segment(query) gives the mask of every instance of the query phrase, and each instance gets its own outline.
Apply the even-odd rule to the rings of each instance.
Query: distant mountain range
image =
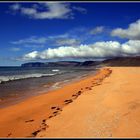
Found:
[[[110,66],[140,66],[140,56],[136,56],[138,57],[118,57],[106,60],[103,61],[102,64]]]
[[[81,66],[79,67],[95,66],[140,66],[140,56],[136,56],[138,57],[118,57],[109,59],[102,61],[87,61],[83,62],[73,61],[66,61],[50,62],[43,63],[41,62],[31,62],[22,64],[21,67],[74,67]]]
[[[45,63],[39,62],[33,62],[25,63],[20,66],[25,67],[65,67],[65,66],[69,67],[84,66],[94,66],[100,63],[101,62],[93,61],[87,61],[83,62],[73,61],[59,61],[57,62],[49,62]]]

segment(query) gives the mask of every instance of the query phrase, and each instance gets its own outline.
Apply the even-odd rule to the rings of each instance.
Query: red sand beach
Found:
[[[110,67],[108,68],[104,68],[97,72],[96,75],[86,77],[79,81],[68,84],[59,89],[49,92],[49,93],[33,97],[25,100],[20,103],[7,107],[0,109],[0,137],[39,137],[105,137],[140,137],[140,107],[140,97],[139,93],[140,89],[139,83],[140,83],[140,67]]]
[[[140,87],[139,85],[140,81],[140,68],[130,67],[115,67],[111,68],[112,73],[107,79],[106,77],[100,85],[95,87],[94,86],[92,90],[86,91],[73,103],[68,106],[66,106],[61,114],[45,122],[49,127],[44,131],[41,132],[36,136],[41,137],[93,137],[91,138],[97,137],[101,138],[102,137],[140,137],[140,93],[139,95]]]
[[[50,118],[50,116],[55,116],[56,114],[52,113],[55,111],[50,107],[57,106],[60,108],[64,107],[66,103],[65,100],[70,100],[68,99],[76,98],[77,95],[75,96],[72,95],[75,94],[80,91],[81,92],[85,92],[83,91],[89,90],[88,87],[92,86],[91,80],[92,82],[94,79],[103,78],[105,77],[102,77],[106,75],[110,72],[107,70],[102,70],[95,75],[87,77],[77,82],[72,83],[65,86],[60,89],[55,90],[50,92],[46,94],[41,95],[32,97],[15,105],[12,105],[8,107],[0,109],[0,137],[33,137],[37,134],[36,133],[34,134],[36,131],[44,129],[46,127],[43,123],[43,121]]]

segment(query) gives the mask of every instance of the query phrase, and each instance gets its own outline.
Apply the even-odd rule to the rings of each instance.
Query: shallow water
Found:
[[[18,101],[28,97],[45,93],[48,91],[58,88],[59,88],[66,83],[70,82],[74,80],[79,79],[90,74],[91,74],[95,73],[96,69],[97,68],[85,68],[81,67],[77,68],[66,68],[62,67],[56,68],[29,68],[31,69],[24,68],[22,69],[17,67],[15,68],[11,68],[10,70],[9,66],[7,69],[0,69],[0,74],[1,78],[3,76],[8,77],[15,75],[18,77],[22,75],[27,75],[28,73],[29,77],[28,78],[24,78],[12,80],[0,84],[0,107],[2,107],[8,103],[8,102],[12,102],[15,103]],[[37,76],[33,77],[31,76],[34,74],[37,73],[44,76],[35,77]],[[44,75],[45,73],[46,75],[46,76]]]

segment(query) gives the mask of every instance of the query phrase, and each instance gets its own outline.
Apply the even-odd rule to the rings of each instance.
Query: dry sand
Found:
[[[93,137],[91,138],[97,137],[101,138],[102,137],[136,137],[140,137],[140,67],[111,67],[112,73],[109,77],[103,80],[102,84],[92,88],[92,90],[85,91],[80,97],[71,104],[65,107],[61,113],[61,114],[46,121],[45,122],[49,128],[38,133],[36,137]]]
[[[63,112],[62,110],[64,106],[69,106],[69,104],[74,102],[81,96],[78,96],[86,91],[91,91],[93,86],[98,86],[105,77],[109,75],[111,71],[110,70],[105,68],[101,70],[95,75],[87,77],[77,82],[74,82],[54,91],[49,92],[49,93],[33,97],[30,98],[15,105],[12,105],[8,107],[0,109],[0,137],[13,137],[11,138],[18,137],[23,137],[21,138],[28,137],[32,137],[36,136],[39,132],[48,128],[48,126],[46,123],[46,119],[48,122],[48,120],[56,117]],[[69,115],[68,113],[69,119],[70,121],[76,114]],[[60,136],[64,136],[61,133],[60,134]],[[66,124],[68,123],[64,121],[65,125]],[[62,121],[60,118],[60,122]],[[73,124],[76,122],[72,122]],[[63,133],[63,129],[62,127],[62,131]],[[57,136],[57,133],[56,135],[53,136]]]
[[[38,137],[93,137],[91,138],[98,137],[140,137],[140,88],[139,84],[140,82],[140,67],[111,67],[109,68],[105,68],[99,71],[97,74],[83,79],[78,82],[74,82],[54,91],[41,95],[30,98],[20,103],[1,109],[0,110],[0,137]]]

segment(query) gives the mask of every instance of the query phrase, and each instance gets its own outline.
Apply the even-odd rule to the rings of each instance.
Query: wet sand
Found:
[[[110,75],[111,71],[111,70],[107,68],[103,68],[95,74],[96,75],[86,77],[79,81],[68,84],[59,89],[57,89],[46,94],[41,95],[33,97],[30,98],[17,104],[9,106],[5,108],[0,109],[0,137],[12,137],[10,138],[19,137],[23,137],[21,138],[30,137],[34,137],[38,135],[40,131],[41,132],[48,129],[49,127],[47,123],[46,125],[46,121],[51,120],[56,117],[60,115],[66,107],[73,103],[81,96],[78,96],[87,92],[85,91],[90,91],[95,87],[101,85],[102,80]]]
[[[110,76],[106,78],[97,86],[92,87],[91,90],[84,91],[73,103],[66,106],[64,108],[60,115],[45,121],[47,128],[38,133],[36,137],[47,137],[45,138],[54,137],[65,137],[69,138],[71,137],[90,138],[88,137],[97,138],[106,138],[110,137],[119,138],[123,137],[136,138],[140,138],[140,67],[111,67],[112,72]],[[84,83],[81,87],[85,87]],[[89,83],[89,88],[92,85]],[[93,81],[89,80],[91,82]]]

